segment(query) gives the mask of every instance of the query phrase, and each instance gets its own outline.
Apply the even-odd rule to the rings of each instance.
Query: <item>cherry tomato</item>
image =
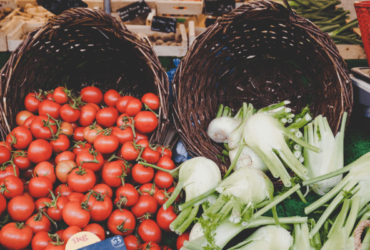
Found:
[[[0,164],[2,164],[10,160],[11,156],[11,153],[9,149],[4,146],[0,146]]]
[[[39,232],[48,232],[51,228],[51,224],[48,218],[45,216],[40,212],[38,212],[38,213],[31,216],[30,218],[26,220],[25,224],[29,226],[32,230],[34,234],[38,233]]]
[[[93,223],[88,225],[82,230],[84,231],[92,233],[99,237],[99,239],[103,241],[105,238],[105,232],[103,228],[103,227],[96,223]]]
[[[66,244],[62,242],[56,243],[58,242],[53,241],[53,243],[49,242],[49,243],[45,249],[46,250],[65,250]]]
[[[140,151],[139,146],[130,141],[125,143],[124,143],[121,149],[121,153],[123,158],[128,161],[131,161],[136,160],[140,153]]]
[[[4,180],[7,176],[14,176],[16,173],[16,176],[19,176],[19,171],[18,167],[12,165],[8,165],[6,166],[0,167],[0,182]]]
[[[70,123],[74,131],[78,126],[77,122],[72,122],[74,123]]]
[[[19,126],[23,126],[25,121],[30,117],[35,115],[34,114],[26,110],[22,110],[24,111],[21,111],[17,114],[16,119],[16,124]]]
[[[72,123],[78,121],[80,118],[81,112],[78,108],[73,106],[73,105],[68,104],[64,104],[60,109],[60,117],[61,117],[63,121]]]
[[[135,142],[137,142],[143,139],[147,140],[148,142],[149,138],[147,135],[145,135],[140,133],[136,131],[135,134],[136,132],[136,136],[133,138],[135,138]]]
[[[133,141],[134,137],[133,136],[133,132],[130,126],[125,129],[121,129],[117,127],[114,127],[113,126],[111,135],[115,136],[118,140],[121,145],[122,145],[127,142],[132,141]]]
[[[74,129],[73,138],[74,140],[78,142],[81,141],[81,142],[85,140],[83,134],[83,130],[84,132],[85,127],[78,127]]]
[[[55,163],[57,164],[63,161],[75,161],[76,157],[76,156],[73,152],[69,151],[64,151],[66,152],[63,152],[59,154],[55,157]]]
[[[0,146],[4,146],[5,147],[11,151],[13,150],[13,149],[10,143],[9,143],[5,141],[1,141],[0,144]]]
[[[127,125],[132,125],[133,122],[133,118],[128,116],[128,115],[124,113],[125,114],[121,114],[117,119],[117,123],[116,121],[117,127],[120,127],[125,128],[129,126]]]
[[[55,190],[54,193],[57,197],[59,195],[63,197],[67,197],[72,193],[73,193],[72,189],[66,185],[64,184],[59,185]]]
[[[43,102],[43,97],[41,93],[35,94],[37,93],[30,93],[25,97],[24,104],[25,106],[28,111],[34,113],[38,111],[39,106],[41,102],[42,100]]]
[[[70,142],[67,136],[63,134],[60,134],[58,137],[58,138],[51,140],[50,143],[53,149],[53,152],[57,154],[68,150],[70,146]]]
[[[45,250],[45,249],[49,243],[49,242],[53,240],[50,238],[48,233],[46,232],[41,231],[36,234],[35,235],[32,240],[32,244],[31,245],[33,250]]]
[[[126,246],[127,250],[136,250],[140,249],[140,242],[138,238],[136,236],[132,235],[129,235],[124,238],[124,242]]]
[[[102,184],[97,184],[92,190],[96,192],[101,194],[106,195],[110,198],[112,198],[113,194],[113,192],[111,188],[112,187],[110,187],[106,184],[100,183]]]
[[[27,158],[27,153],[28,152],[19,150],[15,152],[13,156],[13,161],[16,166],[21,170],[26,170],[30,168],[31,167],[31,163],[28,157]]]
[[[0,193],[0,218],[1,218],[6,210],[7,206],[7,202],[4,196]]]
[[[59,104],[63,104],[68,102],[68,95],[70,91],[69,91],[64,87],[57,87],[53,92],[53,98],[55,102]]]
[[[141,146],[143,148],[149,147],[149,141],[145,139],[141,139],[137,141],[136,144]]]
[[[36,115],[32,116],[31,116],[27,118],[24,122],[23,126],[27,128],[28,129],[30,129],[30,126],[34,119],[38,117],[39,116],[34,116]]]
[[[141,99],[142,103],[146,104],[149,108],[153,110],[157,110],[159,108],[160,102],[159,97],[152,93],[145,93]]]
[[[119,141],[117,137],[111,134],[111,129],[110,131],[108,130],[107,134],[102,134],[97,136],[94,142],[94,145],[95,149],[103,154],[110,154],[116,151],[119,145]]]
[[[109,231],[116,235],[126,236],[132,233],[135,228],[136,224],[136,221],[134,215],[129,211],[123,208],[121,212],[118,208],[117,210],[113,211],[108,220],[108,227]]]
[[[41,102],[38,108],[38,111],[40,116],[47,116],[48,113],[52,118],[57,119],[59,119],[60,115],[60,113],[61,105],[55,102],[49,100],[45,100]]]
[[[112,126],[116,123],[118,116],[118,112],[116,108],[112,107],[106,107],[108,108],[104,108],[97,112],[96,117],[97,124],[101,125],[103,127],[108,127]]]
[[[31,242],[33,234],[32,229],[28,226],[23,223],[12,223],[14,222],[6,224],[1,230],[0,233],[0,245],[1,245],[8,249],[25,249]]]
[[[80,232],[83,230],[80,227],[76,226],[71,226],[64,230],[64,231],[62,235],[62,239],[63,239],[66,244],[70,238],[75,234]]]
[[[86,127],[83,132],[84,136],[84,139],[88,142],[92,144],[96,138],[99,134],[104,133],[102,132],[103,128],[98,125],[91,125],[87,127]]]
[[[29,192],[25,191],[22,195],[22,196],[28,198],[26,199],[30,199],[33,203],[34,202],[34,198],[31,196]]]
[[[140,100],[135,98],[131,98],[127,103],[126,108],[126,114],[129,116],[135,116],[139,113],[142,108],[142,104]]]
[[[121,96],[116,90],[112,89],[109,89],[104,95],[104,100],[105,104],[109,107],[115,107],[118,100]]]
[[[55,122],[47,117],[48,116],[37,116],[32,122],[30,126],[30,130],[33,136],[38,139],[49,139],[53,137],[53,135],[55,135],[57,131],[57,127]]]
[[[172,156],[172,151],[169,149],[163,146],[158,146],[156,150],[159,152],[161,157],[165,156],[171,158]]]
[[[125,166],[122,162],[118,161],[114,161],[106,164],[103,168],[102,173],[102,177],[105,183],[111,187],[118,187],[122,185],[126,176],[125,170]]]
[[[26,220],[31,216],[35,209],[35,205],[32,199],[28,198],[24,196],[16,196],[9,201],[7,210],[13,221],[21,222]]]
[[[55,221],[61,221],[62,219],[62,212],[67,203],[71,202],[70,201],[67,197],[61,196],[59,197],[54,197],[54,199],[48,205],[47,213],[49,217]]]
[[[139,189],[139,190],[143,196],[147,196],[148,195],[153,196],[158,189],[155,185],[153,182],[153,184],[149,183],[145,183],[147,184],[143,184]]]
[[[65,205],[62,214],[63,219],[67,225],[72,226],[77,226],[81,228],[82,228],[86,227],[90,219],[90,213],[86,210],[81,207],[81,202],[71,201]]]
[[[6,137],[6,141],[11,144],[14,148],[19,149],[23,149],[27,148],[32,141],[33,138],[32,135],[31,131],[26,128],[22,126],[19,126],[12,130],[12,132]]]
[[[120,186],[116,191],[116,198],[114,202],[120,208],[124,207],[125,206],[130,207],[134,205],[135,205],[139,198],[139,194],[138,192],[132,184],[127,183],[123,186]]]
[[[56,179],[56,175],[54,170],[54,166],[49,162],[46,161],[38,163],[34,169],[34,176],[45,176],[49,178],[53,182],[51,183],[55,183]]]
[[[161,249],[162,250],[172,250],[170,247],[166,246],[162,246]]]
[[[177,249],[181,249],[184,245],[184,241],[189,241],[189,239],[190,233],[186,232],[187,233],[183,233],[183,234],[178,236],[176,243]]]
[[[168,192],[164,190],[158,190],[158,192],[157,190],[153,196],[156,200],[159,206],[161,206],[167,201],[170,196],[169,192]]]
[[[54,236],[58,236],[61,240],[62,239],[62,235],[64,231],[64,229],[60,230],[59,229],[56,233],[55,235],[54,233]]]
[[[156,151],[151,149],[150,147],[145,147],[143,151],[141,157],[142,158],[147,162],[153,164],[157,163],[159,160],[160,156],[159,152]]]
[[[73,129],[74,131],[72,124],[68,122],[62,122],[60,128],[61,134],[65,135],[69,137],[73,135]]]
[[[72,169],[77,167],[77,164],[73,161],[67,160],[69,161],[63,161],[58,163],[56,167],[56,176],[61,183],[67,183],[68,181],[68,176]]]
[[[138,233],[141,239],[145,242],[154,242],[160,244],[160,243],[162,239],[162,233],[160,228],[156,222],[150,219],[146,219],[148,220],[144,220],[139,226],[138,229]]]
[[[79,119],[79,123],[80,125],[85,127],[91,125],[95,120],[97,112],[98,112],[96,108],[91,105],[86,105],[81,108],[81,110]]]
[[[170,173],[167,173],[162,171],[158,171],[155,175],[154,180],[154,182],[158,188],[166,188],[166,189],[170,188],[173,184],[174,179]]]
[[[98,111],[101,109],[97,104],[93,103],[88,103],[85,105],[89,105],[93,107]]]
[[[93,146],[90,143],[78,141],[73,147],[73,152],[76,156],[84,150],[82,149],[89,149]]]
[[[154,176],[154,172],[153,168],[144,166],[140,164],[135,164],[132,170],[132,176],[134,180],[135,181],[140,184],[144,184],[149,182],[152,180]]]
[[[84,198],[84,194],[76,192],[74,192],[70,194],[67,198],[71,201],[76,201],[81,203],[82,199]]]
[[[169,206],[165,211],[161,206],[157,214],[157,220],[156,220],[159,226],[165,231],[170,232],[170,224],[177,218],[177,214],[174,212],[173,207],[174,206]]]
[[[82,193],[86,192],[94,187],[96,181],[96,177],[93,171],[89,169],[77,168],[73,170],[72,171],[68,177],[68,185],[73,191]]]
[[[2,193],[3,194],[5,198],[10,199],[14,197],[22,195],[24,190],[23,182],[17,177],[16,177],[12,175],[5,177],[0,183],[0,193]]]
[[[152,132],[157,128],[158,124],[158,119],[156,116],[156,115],[149,111],[141,111],[135,116],[134,121],[135,129],[139,132],[145,134],[151,133]]]
[[[135,205],[131,208],[131,212],[135,215],[136,218],[141,218],[145,215],[150,215],[148,216],[155,214],[157,211],[158,205],[156,201],[153,197],[147,195],[145,196],[140,196],[138,200]]]
[[[144,243],[141,248],[141,250],[161,250],[161,249],[157,243],[153,242],[146,242],[148,243]]]
[[[45,213],[47,210],[47,205],[44,203],[50,203],[52,200],[50,198],[44,197],[43,198],[39,198],[39,199],[35,201],[35,212],[40,211],[38,210],[43,210]]]
[[[88,87],[83,88],[80,93],[80,96],[82,96],[81,100],[84,102],[88,103],[92,103],[99,104],[101,103],[103,99],[103,95],[100,89],[96,87],[90,86],[86,86]]]
[[[95,172],[99,171],[102,167],[104,163],[104,159],[101,153],[91,148],[92,149],[86,149],[88,150],[79,153],[76,158],[76,162],[78,166],[80,166],[85,169],[89,169]]]
[[[171,158],[170,158],[166,156],[161,156],[159,160],[156,165],[159,167],[163,168],[164,169],[171,170],[175,168],[176,167],[174,163]]]
[[[37,198],[45,197],[49,194],[49,190],[52,191],[53,189],[53,184],[50,178],[45,176],[39,176],[31,179],[29,183],[29,191],[32,197]]]
[[[47,95],[45,97],[45,99],[49,100],[54,101],[53,94],[52,92],[54,91],[49,92],[51,93],[47,93],[47,92],[43,95]]]
[[[124,113],[126,112],[126,108],[128,101],[134,98],[135,97],[129,96],[124,96],[120,98],[119,98],[116,103],[116,108],[120,113]]]
[[[92,221],[100,222],[106,220],[112,212],[113,208],[112,200],[108,197],[99,193],[96,194],[92,192],[88,192],[90,193],[87,193],[82,201],[83,203],[85,202],[88,206],[89,211],[91,216]]]

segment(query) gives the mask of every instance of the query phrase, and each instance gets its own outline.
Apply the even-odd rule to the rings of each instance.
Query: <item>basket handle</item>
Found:
[[[370,220],[364,220],[366,221],[362,221],[355,230],[354,232],[354,236],[355,248],[357,250],[362,250],[361,236],[363,232],[363,231],[366,227],[370,227]]]
[[[290,12],[292,12],[291,6],[289,5],[288,0],[283,0],[284,3],[286,7],[289,11]]]

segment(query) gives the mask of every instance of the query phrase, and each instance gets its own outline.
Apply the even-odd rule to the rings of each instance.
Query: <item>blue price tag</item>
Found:
[[[127,249],[124,243],[122,236],[116,236],[105,240],[88,246],[78,249],[79,250],[127,250]]]

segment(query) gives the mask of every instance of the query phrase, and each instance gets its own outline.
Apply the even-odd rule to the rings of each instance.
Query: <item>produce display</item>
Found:
[[[175,33],[170,33],[167,35],[161,35],[158,33],[153,33],[153,34],[148,36],[148,37],[150,41],[153,45],[162,46],[160,45],[175,46],[182,46],[182,41],[181,34],[176,35]]]
[[[175,169],[171,150],[161,145],[149,145],[150,134],[157,128],[158,123],[157,114],[160,103],[159,98],[153,93],[144,94],[140,99],[129,95],[123,96],[113,88],[104,93],[98,87],[88,86],[82,89],[78,96],[64,87],[58,87],[52,91],[29,93],[24,100],[25,109],[17,114],[16,121],[17,125],[0,145],[0,228],[0,249],[64,249],[69,238],[77,232],[86,231],[94,233],[102,240],[108,235],[122,235],[128,249],[160,249],[162,245],[162,233],[170,230],[170,225],[176,218],[177,205],[181,198],[171,200],[173,204],[165,209],[161,207],[181,183],[176,184],[174,177],[169,173],[144,166],[151,163],[168,171]]]

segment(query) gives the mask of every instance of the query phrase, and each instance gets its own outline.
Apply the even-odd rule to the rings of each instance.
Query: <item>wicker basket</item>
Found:
[[[125,93],[129,93],[139,97],[145,93],[150,92],[156,93],[160,97],[161,105],[158,128],[151,138],[153,142],[158,142],[162,133],[169,126],[168,113],[168,90],[169,84],[167,76],[149,42],[141,39],[129,31],[114,18],[100,10],[93,10],[85,8],[77,8],[64,12],[60,15],[53,18],[44,26],[30,33],[27,38],[13,53],[1,72],[0,85],[0,92],[1,132],[2,140],[15,126],[15,115],[24,108],[23,101],[27,94],[38,89],[49,90],[53,89],[57,86],[66,86],[78,92],[82,87],[93,84],[104,90],[112,88]]]
[[[360,223],[357,227],[354,232],[354,236],[355,250],[366,250],[362,248],[361,237],[363,232],[366,227],[370,227],[370,220],[366,220],[361,222]]]
[[[219,19],[195,40],[188,53],[179,66],[173,82],[174,96],[174,119],[176,127],[188,151],[193,155],[204,156],[218,163],[221,169],[225,170],[227,166],[215,155],[221,155],[222,150],[221,146],[211,141],[206,132],[209,122],[215,117],[218,107],[221,103],[230,107],[237,111],[244,102],[252,103],[255,107],[259,108],[288,99],[292,102],[290,107],[295,111],[299,111],[309,103],[313,115],[321,114],[327,117],[334,132],[338,131],[339,125],[344,111],[351,113],[353,103],[352,88],[345,62],[340,56],[336,47],[328,35],[320,31],[314,24],[293,12],[286,2],[287,8],[280,4],[268,1],[254,1],[242,6],[225,16]]]

